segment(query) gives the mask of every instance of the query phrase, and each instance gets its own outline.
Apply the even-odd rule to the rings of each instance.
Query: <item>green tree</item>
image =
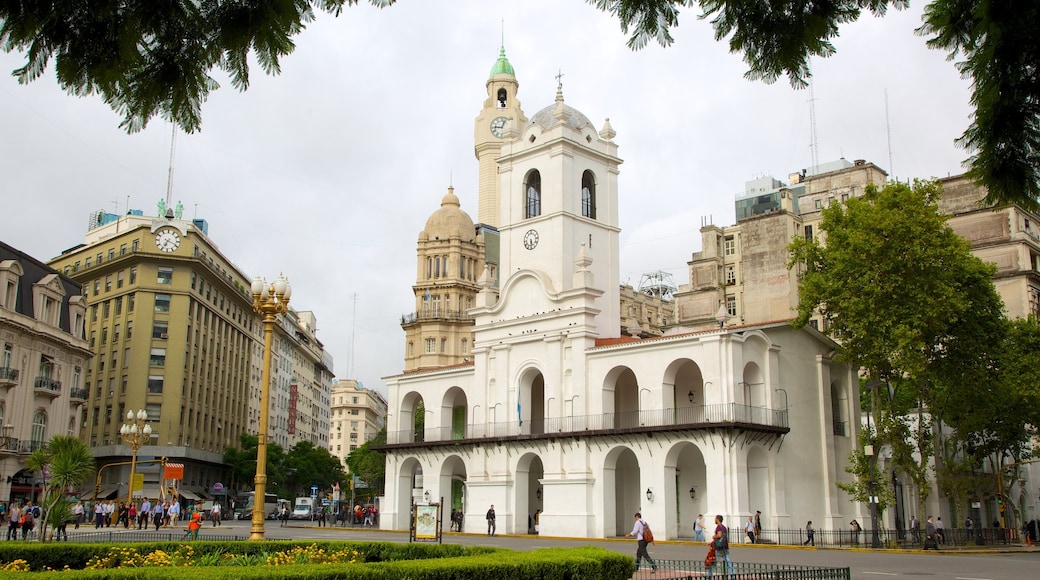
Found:
[[[258,436],[242,433],[239,437],[239,447],[225,447],[223,459],[224,463],[230,470],[231,484],[232,489],[251,488],[255,480],[258,443]],[[267,447],[267,473],[268,477],[267,492],[288,498],[292,495],[283,491],[286,479],[285,472],[286,455],[283,448],[276,443],[268,442]]]
[[[172,121],[189,133],[201,128],[201,105],[219,85],[210,73],[217,67],[230,75],[232,86],[243,91],[249,86],[249,55],[254,54],[263,71],[271,75],[280,73],[280,58],[295,50],[294,38],[322,11],[338,16],[344,7],[357,4],[359,0],[315,0],[160,2],[149,0],[109,0],[63,5],[58,10],[53,3],[0,0],[0,42],[6,52],[24,52],[27,63],[13,72],[22,84],[39,78],[53,59],[58,83],[65,91],[78,96],[97,94],[124,119],[120,126],[131,132],[141,130],[155,115]],[[971,153],[969,174],[988,190],[989,201],[1020,204],[1033,210],[1040,206],[1040,98],[1040,34],[1040,4],[1031,1],[931,0],[918,33],[928,36],[927,45],[947,52],[960,71],[972,81],[975,117],[959,141]],[[633,31],[627,45],[637,50],[652,39],[667,47],[682,10],[699,5],[702,18],[710,18],[718,41],[727,38],[731,52],[742,53],[749,67],[746,78],[771,82],[786,74],[793,87],[806,87],[811,57],[828,57],[836,52],[832,42],[842,25],[857,20],[865,11],[881,17],[890,8],[905,9],[910,0],[586,0],[619,20],[623,32]],[[396,0],[369,0],[372,5],[386,8]]]
[[[288,490],[298,495],[302,493],[309,495],[311,486],[316,485],[320,491],[331,489],[334,483],[346,480],[340,460],[332,455],[325,449],[316,447],[308,441],[301,441],[294,445],[286,456],[285,465],[289,474],[286,483]]]
[[[364,443],[348,455],[346,459],[347,466],[351,475],[355,475],[365,482],[373,493],[378,493],[384,488],[386,459],[385,453],[379,448],[386,444],[386,431],[385,426],[374,438]]]
[[[88,447],[78,439],[70,436],[56,435],[49,441],[47,446],[33,452],[26,461],[26,468],[33,472],[42,473],[47,470],[49,477],[44,479],[43,498],[41,505],[43,517],[40,533],[41,541],[46,541],[48,525],[53,527],[58,525],[71,514],[71,509],[65,501],[66,494],[85,481],[93,475],[95,464],[93,456]]]
[[[790,267],[799,269],[800,293],[796,326],[804,326],[818,311],[827,321],[826,332],[839,342],[839,357],[865,370],[869,378],[891,387],[882,395],[877,387],[868,392],[880,441],[890,447],[895,464],[917,484],[921,511],[928,494],[932,459],[935,455],[936,413],[944,422],[952,419],[950,400],[967,397],[975,385],[956,377],[978,373],[990,365],[988,349],[971,349],[974,340],[1000,340],[1002,305],[992,283],[993,267],[970,254],[969,244],[949,228],[936,203],[942,188],[935,182],[916,181],[913,186],[891,182],[883,188],[868,187],[865,196],[823,209],[821,227],[827,243],[799,238],[792,242]]]

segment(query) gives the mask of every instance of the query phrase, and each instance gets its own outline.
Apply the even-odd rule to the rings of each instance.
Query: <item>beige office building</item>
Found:
[[[787,269],[788,246],[795,236],[818,237],[822,208],[863,194],[868,185],[883,185],[888,175],[874,164],[860,160],[850,162],[844,159],[818,166],[815,171],[792,173],[787,184],[768,177],[749,182],[736,202],[737,225],[722,227],[710,224],[701,228],[702,250],[694,253],[688,264],[689,282],[676,293],[677,327],[688,329],[716,327],[721,316],[729,324],[753,324],[794,317],[798,301],[798,272]],[[940,180],[944,189],[939,208],[950,215],[950,228],[970,242],[975,255],[998,266],[994,282],[1012,319],[1040,314],[1040,229],[1037,216],[1014,206],[997,209],[980,207],[985,192],[960,175]],[[809,321],[812,326],[822,330],[825,322],[819,318]]]
[[[69,278],[48,267],[42,262],[0,241],[0,385],[0,468],[0,501],[23,501],[39,497],[43,490],[37,474],[24,469],[25,461],[32,452],[43,447],[55,435],[73,435],[78,431],[77,418],[87,399],[84,383],[84,374],[93,356],[83,336],[87,309],[80,286]]]
[[[385,425],[387,406],[385,398],[377,391],[365,388],[361,383],[353,379],[342,379],[333,383],[332,388],[330,451],[346,467],[346,457],[364,443],[374,438]]]
[[[84,374],[89,398],[79,417],[77,434],[94,449],[99,466],[130,461],[131,449],[122,441],[119,431],[128,411],[146,410],[152,428],[151,441],[141,448],[137,458],[146,460],[137,470],[145,474],[144,495],[153,496],[159,492],[161,471],[147,460],[163,457],[185,466],[179,489],[188,500],[208,495],[214,483],[224,482],[223,449],[238,445],[240,433],[259,433],[263,326],[252,308],[251,277],[232,263],[209,236],[206,221],[181,219],[179,214],[159,208],[164,217],[145,216],[136,211],[124,216],[98,213],[92,217],[84,244],[69,249],[50,264],[83,285],[88,306],[86,328],[87,345],[98,354]],[[269,437],[287,448],[302,439],[326,446],[331,361],[315,335],[316,321],[313,313],[291,312],[281,318],[274,337]],[[128,465],[101,469],[101,496],[126,496]]]

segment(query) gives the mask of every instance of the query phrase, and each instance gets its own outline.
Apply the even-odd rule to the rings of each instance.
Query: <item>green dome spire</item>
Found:
[[[491,70],[490,75],[492,77],[499,74],[506,74],[511,76],[515,76],[514,70],[512,66],[505,55],[504,46],[503,44],[500,48],[499,56]]]

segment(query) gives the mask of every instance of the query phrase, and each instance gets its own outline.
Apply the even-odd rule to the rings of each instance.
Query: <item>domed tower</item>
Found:
[[[475,139],[474,151],[479,164],[478,195],[478,223],[498,227],[500,220],[498,213],[500,201],[497,158],[501,155],[503,144],[514,139],[528,123],[517,98],[518,84],[512,66],[505,55],[504,46],[500,46],[499,56],[492,68],[486,84],[487,98],[475,121]]]
[[[452,186],[441,200],[441,207],[430,216],[418,237],[416,282],[413,288],[415,299],[415,312],[402,317],[402,326],[406,333],[405,372],[466,362],[471,355],[473,319],[467,315],[467,310],[473,307],[475,297],[480,288],[477,282],[484,268],[484,239],[477,234],[473,221],[462,208]]]

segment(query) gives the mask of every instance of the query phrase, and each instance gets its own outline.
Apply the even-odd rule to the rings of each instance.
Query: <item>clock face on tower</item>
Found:
[[[175,251],[179,247],[180,241],[180,235],[176,230],[168,228],[162,228],[156,234],[155,241],[157,248],[164,252],[169,253]]]
[[[490,128],[491,131],[494,136],[500,138],[504,137],[505,133],[505,128],[509,121],[509,117],[497,117],[491,121]]]
[[[524,247],[529,250],[533,250],[537,245],[539,240],[539,236],[536,230],[532,229],[527,231],[524,235],[523,240]]]

